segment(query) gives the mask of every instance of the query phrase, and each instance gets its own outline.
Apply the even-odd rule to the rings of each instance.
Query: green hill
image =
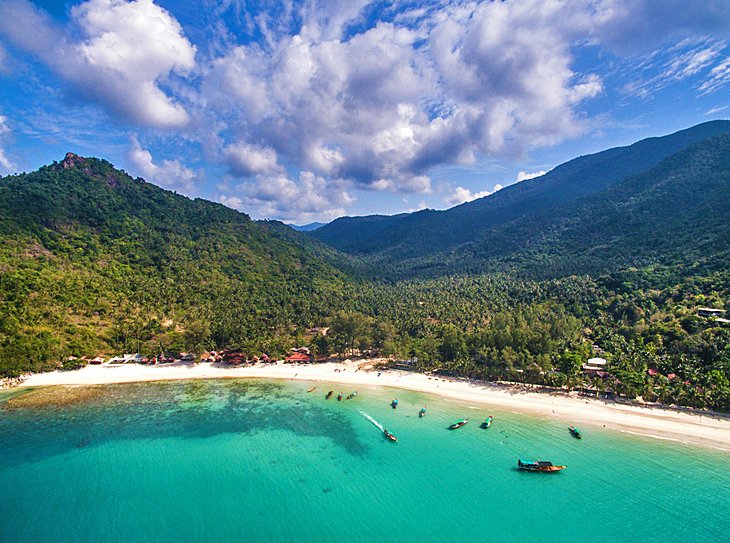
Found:
[[[206,200],[191,200],[125,174],[103,160],[68,154],[65,160],[31,173],[0,178],[0,270],[0,358],[5,366],[38,368],[63,356],[115,351],[154,353],[166,349],[178,351],[246,344],[254,338],[286,337],[292,325],[311,325],[341,303],[347,277],[314,253],[319,248],[324,256],[332,250],[281,225],[253,222],[246,215]],[[250,349],[283,349],[291,345],[283,338],[280,345],[250,345]]]
[[[375,216],[338,219],[310,234],[341,251],[365,257],[370,268],[381,270],[390,277],[419,275],[428,276],[511,268],[517,263],[522,270],[544,272],[543,260],[553,261],[549,274],[578,273],[600,270],[605,253],[594,246],[607,243],[604,235],[612,233],[610,220],[621,220],[615,215],[634,207],[627,199],[635,197],[635,191],[644,190],[641,197],[652,220],[661,220],[662,214],[672,214],[676,202],[646,188],[652,185],[654,176],[672,177],[671,168],[685,168],[676,175],[689,175],[687,189],[698,182],[696,193],[690,202],[699,213],[714,198],[724,195],[722,184],[703,203],[703,171],[710,172],[721,157],[709,152],[692,160],[705,160],[704,164],[695,164],[690,168],[671,158],[698,143],[730,132],[730,121],[713,121],[668,136],[643,140],[632,145],[578,158],[560,166],[543,176],[507,187],[492,195],[445,211],[428,210],[390,217]],[[645,237],[637,231],[636,235],[626,235],[612,242],[612,247],[626,256],[623,260],[611,255],[610,261],[620,266],[660,260],[663,253],[642,250],[639,246]],[[556,261],[562,255],[572,254],[569,247],[561,247],[560,238],[572,246],[577,243],[595,257],[575,262],[566,259],[566,265]],[[572,238],[567,234],[557,235],[558,230],[569,230],[579,223],[584,225]],[[616,202],[616,213],[612,213],[607,201]],[[660,222],[652,225],[660,231],[667,226]],[[654,204],[649,201],[655,196],[660,199]],[[585,224],[594,225],[587,233]],[[666,182],[656,178],[658,186]],[[628,207],[618,205],[625,200]],[[632,258],[638,250],[640,258]],[[561,216],[560,225],[554,221]],[[686,208],[688,217],[692,209]]]

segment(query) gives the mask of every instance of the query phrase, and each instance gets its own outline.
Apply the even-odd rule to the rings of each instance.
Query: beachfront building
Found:
[[[604,377],[606,373],[607,360],[603,358],[597,357],[589,359],[586,363],[582,364],[582,374],[589,376],[595,376]]]
[[[307,363],[311,362],[311,355],[307,353],[299,352],[294,352],[285,358],[285,362],[290,363]]]

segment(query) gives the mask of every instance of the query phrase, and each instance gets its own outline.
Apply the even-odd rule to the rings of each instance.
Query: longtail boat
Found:
[[[461,419],[452,424],[449,428],[449,429],[453,430],[461,427],[468,423],[469,419],[470,418],[464,418],[466,419]]]
[[[333,390],[330,390],[325,397],[325,399],[329,399],[331,398],[333,394]]]
[[[421,418],[425,416],[426,412],[426,407],[424,406],[419,412],[419,418]]]
[[[527,471],[542,472],[557,472],[567,467],[564,465],[554,465],[549,461],[538,461],[524,460],[518,459],[518,469]]]
[[[395,436],[386,429],[384,427],[383,431],[384,435],[390,440],[394,442],[397,442],[398,440],[396,436]]]
[[[391,403],[391,407],[394,409],[396,409],[398,405],[398,399],[396,398],[394,399],[393,399]]]
[[[346,399],[347,400],[348,400],[352,399],[357,396],[357,392],[353,392],[347,396]]]
[[[574,437],[578,439],[582,439],[581,431],[576,427],[572,426],[571,425],[568,429],[573,436]]]
[[[313,387],[306,391],[309,393],[313,392],[317,387],[315,386]]]
[[[342,401],[343,397],[343,394],[340,392],[337,397],[338,402],[339,401]]]
[[[484,422],[482,424],[482,428],[485,429],[489,428],[492,424],[493,420],[493,417],[492,416],[488,416]]]

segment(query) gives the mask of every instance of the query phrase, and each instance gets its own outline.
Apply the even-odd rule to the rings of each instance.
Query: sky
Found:
[[[326,222],[343,215],[393,214],[427,208],[443,210],[539,175],[572,158],[730,116],[730,0],[508,0],[504,1],[230,0],[90,0],[81,2],[0,0],[0,175],[26,171],[63,159],[66,152],[103,158],[132,175],[186,196],[205,198],[242,211],[257,219],[274,219],[297,224]]]

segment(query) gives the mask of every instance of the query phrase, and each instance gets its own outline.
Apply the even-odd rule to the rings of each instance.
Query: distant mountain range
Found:
[[[577,273],[599,273],[629,266],[641,266],[653,263],[717,266],[727,261],[728,222],[730,205],[730,172],[728,168],[730,121],[712,121],[666,136],[642,140],[628,147],[616,148],[572,160],[543,175],[505,188],[489,196],[443,211],[428,210],[392,216],[347,217],[335,220],[309,234],[342,252],[361,258],[363,268],[379,276],[391,278],[512,270],[546,277]]]
[[[303,225],[288,224],[291,228],[297,231],[308,232],[316,230],[328,223],[313,222]]]

